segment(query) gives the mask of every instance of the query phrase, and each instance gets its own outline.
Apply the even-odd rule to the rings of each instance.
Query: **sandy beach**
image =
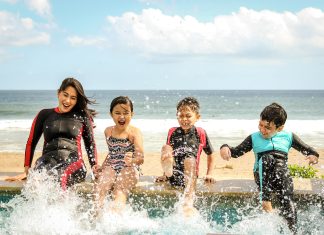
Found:
[[[224,161],[220,156],[218,150],[216,153],[216,165],[214,173],[214,177],[219,180],[228,179],[253,179],[253,175],[252,171],[254,162],[254,156],[252,152],[250,152],[239,158],[235,159],[233,158],[229,161]],[[0,152],[0,172],[23,172],[24,152]],[[144,175],[149,175],[158,176],[162,174],[162,170],[159,159],[160,154],[157,152],[145,153],[145,159],[144,163],[141,167],[142,173]],[[307,166],[308,162],[302,154],[292,149],[289,153],[288,164],[297,164],[301,166]],[[324,175],[324,148],[316,151],[320,153],[319,163],[313,167],[318,170],[317,176]],[[201,157],[200,166],[199,177],[203,177],[206,172],[206,157],[203,153]],[[102,163],[105,157],[105,153],[99,153],[99,163]],[[39,152],[35,154],[34,161],[40,156]],[[87,159],[85,159],[86,165],[87,163]]]

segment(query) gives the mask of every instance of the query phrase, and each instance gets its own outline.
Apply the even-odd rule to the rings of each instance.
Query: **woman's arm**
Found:
[[[98,164],[97,150],[96,147],[94,136],[93,126],[93,122],[91,118],[87,117],[84,117],[84,121],[83,130],[82,136],[84,141],[85,147],[88,157],[89,163],[91,167],[92,168]]]
[[[47,109],[40,111],[34,119],[32,125],[30,129],[30,133],[26,144],[25,153],[25,157],[24,166],[27,167],[31,167],[36,146],[40,138],[43,133],[43,125],[45,120],[52,110],[48,109]]]

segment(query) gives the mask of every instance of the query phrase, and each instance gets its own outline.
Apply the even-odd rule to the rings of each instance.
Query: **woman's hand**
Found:
[[[27,179],[28,171],[30,167],[25,166],[27,167],[25,167],[25,172],[21,174],[14,176],[5,178],[5,181],[11,182],[18,181],[26,180]]]
[[[26,173],[24,173],[14,176],[5,178],[5,181],[11,182],[18,181],[26,180],[27,178],[27,177]]]

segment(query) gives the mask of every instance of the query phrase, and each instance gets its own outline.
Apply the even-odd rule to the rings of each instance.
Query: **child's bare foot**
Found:
[[[122,213],[124,210],[126,206],[124,203],[117,202],[113,201],[115,202],[112,202],[108,209],[109,213],[118,214],[122,214]]]
[[[173,173],[173,159],[172,152],[173,150],[171,146],[169,145],[165,145],[162,147],[161,156],[161,163],[164,174],[168,177],[171,177]]]
[[[162,175],[164,176],[160,176],[155,179],[156,184],[157,183],[162,182],[167,182],[168,180],[168,179],[166,175]]]
[[[184,216],[186,217],[190,217],[194,216],[198,214],[198,210],[192,205],[190,205],[184,204],[182,208]]]

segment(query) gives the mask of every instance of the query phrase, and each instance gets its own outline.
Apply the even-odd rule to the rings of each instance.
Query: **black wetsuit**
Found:
[[[209,139],[204,129],[200,129],[203,131],[203,135],[200,135],[197,128],[194,125],[186,134],[181,127],[175,128],[174,127],[170,134],[170,130],[168,138],[167,144],[171,145],[173,150],[173,155],[175,163],[173,167],[173,175],[169,179],[170,184],[174,186],[178,186],[183,187],[185,186],[184,175],[184,160],[187,158],[196,158],[196,173],[198,177],[199,161],[202,148],[206,154],[209,155],[213,153],[213,149]],[[204,136],[205,140],[200,140],[200,136]],[[204,146],[200,146],[202,142],[205,142]]]
[[[83,138],[89,161],[92,168],[97,162],[97,156],[96,147],[93,134],[93,124],[91,118],[88,118],[84,112],[72,111],[65,113],[59,113],[58,107],[54,109],[45,109],[39,112],[33,122],[28,140],[26,145],[25,156],[25,161],[24,165],[30,167],[33,159],[35,148],[42,134],[44,134],[44,142],[42,155],[36,162],[35,169],[45,169],[50,173],[57,175],[63,189],[76,183],[84,181],[86,174],[86,168],[82,159],[81,146],[81,137]]]
[[[232,158],[236,158],[253,149],[256,159],[254,167],[254,175],[255,181],[259,187],[261,200],[266,201],[271,201],[271,193],[274,192],[278,199],[281,214],[285,217],[288,222],[289,228],[294,232],[296,232],[297,216],[293,198],[293,183],[287,164],[288,151],[292,147],[307,156],[312,155],[319,157],[319,154],[312,148],[303,142],[299,137],[292,133],[282,131],[277,133],[276,135],[269,139],[264,139],[259,132],[254,133],[246,138],[241,144],[235,147],[231,147],[225,144],[220,147],[227,146],[230,148]]]

